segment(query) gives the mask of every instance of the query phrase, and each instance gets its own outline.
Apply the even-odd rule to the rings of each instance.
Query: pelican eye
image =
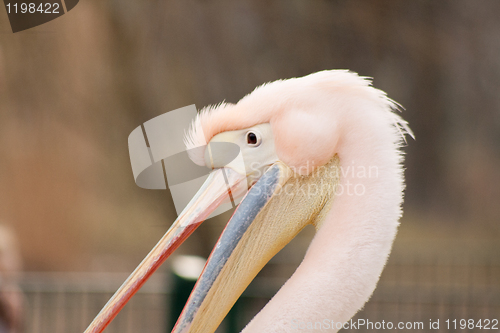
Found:
[[[261,141],[261,139],[259,135],[258,136],[255,132],[249,131],[246,136],[247,142],[248,145],[251,146],[255,147],[260,145]]]

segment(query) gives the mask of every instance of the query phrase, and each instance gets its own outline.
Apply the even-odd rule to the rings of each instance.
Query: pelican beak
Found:
[[[284,226],[284,221],[271,215],[270,211],[275,211],[276,203],[283,207],[283,186],[290,178],[293,172],[281,162],[275,162],[264,174],[247,193],[229,221],[212,252],[201,275],[196,284],[185,307],[174,328],[173,332],[177,333],[198,332],[214,332],[244,290],[266,263],[294,237],[304,227],[305,223]]]
[[[213,171],[197,193],[182,212],[166,233],[112,297],[85,331],[85,333],[93,333],[102,332],[118,313],[154,272],[209,215],[222,203],[229,197],[231,191],[233,193],[240,190],[242,184],[246,185],[246,176],[239,173],[230,168],[221,168]]]
[[[328,211],[334,196],[334,191],[339,180],[339,159],[335,156],[328,164],[320,168],[317,174],[305,177],[300,176],[296,177],[290,168],[280,161],[273,164],[248,191],[230,219],[212,252],[201,275],[196,284],[185,307],[174,328],[173,333],[213,333],[242,293],[268,261],[287,244],[308,224],[313,224],[317,230]],[[207,180],[171,227],[159,242],[107,303],[84,333],[102,332],[133,295],[165,260],[196,228],[207,217],[230,195],[229,189],[237,193],[247,177],[230,168],[221,168],[212,172]],[[307,193],[307,189],[317,189],[312,193]]]

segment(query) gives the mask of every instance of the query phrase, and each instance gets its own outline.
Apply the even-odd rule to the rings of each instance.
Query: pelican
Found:
[[[407,135],[414,137],[406,122],[396,112],[399,106],[382,91],[372,87],[370,79],[346,70],[326,70],[303,77],[276,81],[262,85],[235,104],[224,103],[206,108],[200,112],[186,135],[185,142],[193,162],[213,169],[205,183],[159,242],[104,307],[85,332],[101,332],[146,280],[197,226],[227,198],[245,194],[224,230],[212,252],[173,331],[177,333],[198,332],[213,333],[240,295],[265,264],[307,225],[312,224],[317,230],[303,260],[294,273],[269,302],[244,329],[243,333],[288,332],[295,331],[297,322],[313,323],[329,321],[329,331],[335,332],[354,315],[372,295],[388,257],[398,228],[404,189],[402,146]],[[236,163],[230,148],[236,144],[243,162]],[[218,150],[209,148],[218,143],[222,143]]]

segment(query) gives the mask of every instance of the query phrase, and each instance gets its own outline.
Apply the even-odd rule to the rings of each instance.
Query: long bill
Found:
[[[243,291],[267,262],[293,238],[297,235],[304,226],[307,219],[301,217],[299,222],[290,224],[289,221],[285,221],[287,214],[280,209],[292,210],[286,205],[293,193],[285,194],[283,185],[293,176],[291,170],[280,161],[271,166],[248,192],[234,213],[224,230],[212,252],[202,273],[196,284],[186,305],[174,328],[173,333],[209,333],[214,332]],[[273,215],[279,211],[281,216]]]
[[[229,168],[222,168],[213,171],[200,189],[169,229],[156,245],[116,292],[99,313],[85,331],[85,333],[99,333],[103,331],[131,298],[141,287],[147,280],[161,265],[181,244],[216,208],[228,198],[230,194],[230,190],[233,190],[244,181],[246,182],[246,176],[239,173]]]
[[[335,197],[334,193],[339,180],[339,160],[336,155],[330,162],[316,170],[313,174],[306,176],[296,176],[289,167],[279,161],[272,165],[250,189],[230,219],[212,252],[201,275],[198,280],[185,307],[174,328],[173,333],[214,333],[217,328],[242,293],[268,261],[296,236],[308,223],[319,229]]]

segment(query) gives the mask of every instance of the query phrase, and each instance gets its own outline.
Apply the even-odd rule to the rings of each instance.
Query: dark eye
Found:
[[[258,146],[260,143],[260,137],[254,132],[250,132],[252,131],[248,132],[246,138],[247,136],[247,144],[251,146]]]

